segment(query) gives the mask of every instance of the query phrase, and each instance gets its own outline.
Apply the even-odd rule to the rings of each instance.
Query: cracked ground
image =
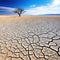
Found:
[[[3,60],[60,60],[60,17],[44,17],[34,16],[32,17],[0,17],[0,59]]]

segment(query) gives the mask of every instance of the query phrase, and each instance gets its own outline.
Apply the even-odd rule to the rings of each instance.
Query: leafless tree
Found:
[[[15,9],[14,13],[17,13],[20,17],[21,15],[24,11],[24,9],[20,8],[16,9]]]

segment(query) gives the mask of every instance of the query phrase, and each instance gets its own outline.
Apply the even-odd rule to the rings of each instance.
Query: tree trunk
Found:
[[[21,14],[18,15],[21,16]]]
[[[19,16],[22,16],[20,15],[22,14],[18,13]]]

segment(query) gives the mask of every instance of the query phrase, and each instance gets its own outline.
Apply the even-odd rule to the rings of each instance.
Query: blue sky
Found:
[[[29,6],[34,4],[38,6],[46,5],[46,4],[51,2],[53,0],[0,0],[0,6],[10,7],[17,8],[21,7],[24,8],[29,8]]]
[[[14,13],[12,11],[16,8],[23,8],[27,11],[22,15],[34,15],[47,14],[60,14],[59,10],[60,12],[60,0],[0,0],[0,14],[5,15],[5,14],[10,15],[8,14],[14,15]]]

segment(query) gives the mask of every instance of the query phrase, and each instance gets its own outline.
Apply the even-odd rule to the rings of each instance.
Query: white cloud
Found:
[[[0,10],[1,9],[8,11],[12,11],[16,9],[14,8],[6,7],[2,6],[0,6]]]
[[[31,9],[26,10],[26,13],[23,15],[34,15],[47,14],[60,14],[60,0],[53,0],[52,3],[48,4],[45,6],[33,7],[29,8]]]
[[[52,5],[55,6],[59,6],[60,4],[60,0],[53,0],[53,1]]]
[[[32,7],[36,7],[36,5],[32,4],[34,5],[29,6]]]
[[[0,12],[3,12],[0,14],[9,15],[16,15],[13,11],[17,8],[12,8],[8,7],[0,6]]]

